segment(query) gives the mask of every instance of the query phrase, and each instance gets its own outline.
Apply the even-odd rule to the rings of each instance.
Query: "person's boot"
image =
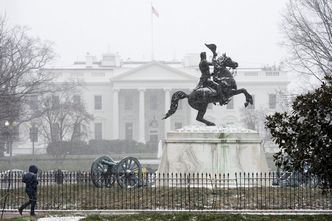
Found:
[[[219,102],[220,106],[224,105],[225,104],[225,100],[223,96],[224,95],[222,95]]]
[[[18,210],[19,214],[22,215],[23,209],[20,207]]]
[[[30,216],[36,216],[35,212],[30,212]]]

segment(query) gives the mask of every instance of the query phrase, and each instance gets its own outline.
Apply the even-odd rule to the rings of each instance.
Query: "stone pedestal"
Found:
[[[229,173],[232,178],[236,172],[267,172],[268,168],[264,152],[261,147],[261,141],[257,132],[252,130],[237,128],[225,128],[214,126],[192,126],[168,132],[164,145],[160,165],[158,171],[160,173],[203,173],[218,174]]]

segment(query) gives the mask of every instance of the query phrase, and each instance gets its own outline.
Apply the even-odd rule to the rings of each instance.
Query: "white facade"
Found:
[[[165,120],[161,120],[170,107],[170,100],[173,93],[179,89],[189,94],[199,81],[200,73],[198,67],[197,59],[192,55],[186,57],[183,62],[120,62],[118,55],[107,55],[99,62],[93,62],[90,55],[85,62],[77,62],[71,67],[48,68],[46,71],[59,77],[58,81],[63,82],[73,78],[85,83],[79,95],[84,102],[89,113],[93,115],[94,119],[89,128],[89,139],[132,139],[142,142],[156,141],[164,138],[167,131],[181,127],[200,123],[195,120],[197,111],[190,108],[186,98],[180,101],[179,108],[174,115]],[[254,108],[267,109],[274,113],[275,108],[269,109],[269,94],[274,94],[278,91],[286,91],[289,82],[286,73],[279,70],[269,71],[261,69],[243,69],[239,68],[235,76],[238,88],[244,88],[254,96]],[[227,108],[226,106],[210,105],[204,117],[220,126],[228,124],[241,125],[240,109],[244,106],[245,96],[241,94],[233,97],[233,108]],[[18,142],[15,153],[31,153],[31,146]],[[40,142],[39,146],[41,154],[46,146]],[[101,133],[101,137],[95,137],[97,132]],[[21,140],[28,138],[24,136]]]

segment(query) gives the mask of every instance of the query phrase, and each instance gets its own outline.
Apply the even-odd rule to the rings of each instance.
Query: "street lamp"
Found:
[[[10,124],[8,120],[6,120],[4,124],[5,128],[4,126],[4,132],[3,132],[6,139],[6,152],[10,154],[10,149],[9,145],[10,141]]]
[[[35,142],[38,142],[38,129],[35,125],[34,123],[30,129],[30,139],[32,143],[32,153],[34,156],[35,152]]]
[[[12,138],[13,134],[12,129],[13,123],[10,123],[7,119],[5,122],[5,129],[4,133],[7,139],[6,147],[7,149],[7,153],[9,153],[9,163],[11,167],[12,161]]]

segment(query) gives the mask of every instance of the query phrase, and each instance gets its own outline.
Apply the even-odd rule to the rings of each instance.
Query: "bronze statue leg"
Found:
[[[246,89],[242,88],[237,90],[232,90],[230,94],[232,96],[242,93],[245,95],[246,101],[244,104],[245,107],[249,106],[247,105],[249,104],[253,104],[253,100],[252,96],[248,93]]]
[[[227,99],[224,94],[223,92],[222,85],[214,81],[209,80],[208,82],[207,80],[207,85],[211,87],[216,90],[217,94],[218,98],[219,96],[219,101],[220,105],[226,104],[224,103],[228,100]]]
[[[204,119],[205,118],[203,118],[206,112],[207,106],[206,104],[205,109],[206,110],[199,110],[197,115],[196,120],[201,122],[207,125],[208,126],[215,126],[215,125],[214,123]]]

